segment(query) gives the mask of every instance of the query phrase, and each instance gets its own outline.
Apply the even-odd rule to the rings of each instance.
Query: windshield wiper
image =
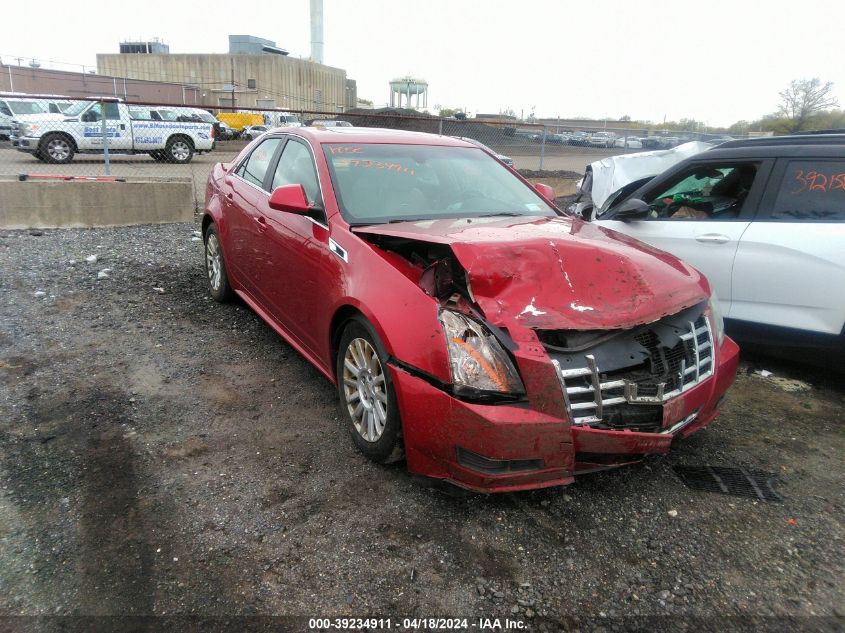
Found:
[[[518,212],[497,212],[493,213],[482,214],[477,216],[471,216],[481,218],[502,216],[505,217],[521,217],[529,215],[529,214]]]

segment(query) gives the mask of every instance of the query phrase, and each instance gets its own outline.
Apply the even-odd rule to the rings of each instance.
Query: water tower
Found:
[[[403,96],[405,99],[405,108],[412,108],[412,97],[416,96],[416,107],[420,108],[420,101],[422,101],[422,107],[427,107],[427,98],[428,84],[424,79],[416,78],[409,76],[405,76],[393,79],[390,83],[390,106],[402,108]]]

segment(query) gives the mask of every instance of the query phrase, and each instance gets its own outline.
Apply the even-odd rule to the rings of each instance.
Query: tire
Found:
[[[219,234],[214,224],[210,224],[206,230],[204,237],[205,263],[206,276],[208,280],[210,293],[213,299],[220,303],[230,302],[235,297],[234,293],[229,282]]]
[[[193,144],[187,137],[181,136],[175,136],[168,139],[165,150],[165,160],[170,163],[181,164],[187,164],[192,160],[194,152]]]
[[[46,162],[56,164],[65,164],[71,162],[75,152],[74,144],[66,135],[58,133],[52,133],[45,136],[39,146],[39,151]]]
[[[387,366],[387,354],[378,336],[368,322],[361,317],[354,317],[347,322],[341,336],[336,361],[337,383],[342,418],[346,423],[353,441],[359,451],[372,461],[379,463],[396,462],[404,456],[401,419],[391,376]]]

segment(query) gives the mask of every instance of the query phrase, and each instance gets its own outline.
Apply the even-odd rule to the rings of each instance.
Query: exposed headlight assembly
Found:
[[[518,395],[524,394],[524,386],[509,356],[495,336],[481,323],[460,313],[444,309],[440,313],[440,319],[446,335],[453,383],[459,392],[461,388]]]
[[[714,331],[715,337],[717,340],[720,347],[724,339],[724,321],[719,302],[714,292],[710,297],[708,304],[709,312],[710,310],[711,326]]]

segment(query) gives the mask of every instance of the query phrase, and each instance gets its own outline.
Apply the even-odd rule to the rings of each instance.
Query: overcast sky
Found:
[[[325,63],[347,70],[348,77],[358,80],[358,95],[383,105],[389,98],[389,79],[410,73],[430,82],[429,105],[466,108],[469,112],[498,112],[506,108],[543,117],[621,117],[658,121],[694,118],[715,126],[757,118],[776,109],[778,94],[792,79],[816,76],[835,83],[836,96],[845,104],[845,65],[842,61],[845,3],[837,0],[790,2],[614,0],[549,1],[401,0],[325,0]],[[172,53],[226,53],[229,33],[250,34],[271,39],[295,56],[310,56],[309,0],[274,0],[179,2],[150,0],[140,3],[38,0],[36,12],[27,2],[3,3],[4,24],[0,52],[4,64],[16,56],[94,66],[97,52],[118,52],[119,40],[159,37],[169,44]]]

